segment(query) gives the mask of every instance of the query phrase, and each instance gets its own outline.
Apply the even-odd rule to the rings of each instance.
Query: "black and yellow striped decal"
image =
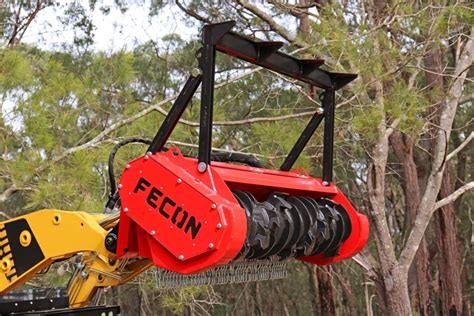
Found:
[[[13,262],[11,250],[11,248],[9,244],[8,239],[7,233],[4,225],[0,223],[0,264],[1,264],[6,260],[10,260],[8,261]],[[5,275],[8,280],[8,281],[12,282],[13,281],[17,278],[16,271],[14,263],[12,267],[8,269],[4,268],[6,274]]]
[[[11,283],[23,274],[32,268],[45,258],[43,253],[26,219],[20,217],[20,219],[4,223],[0,223],[0,271],[4,272],[6,277]],[[31,235],[31,242],[26,246],[22,245],[20,241],[20,234],[25,231],[28,231]],[[5,264],[9,262],[9,267]]]

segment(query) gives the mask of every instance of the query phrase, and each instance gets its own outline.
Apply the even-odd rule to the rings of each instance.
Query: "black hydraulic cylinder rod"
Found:
[[[147,152],[151,152],[153,154],[162,150],[175,127],[193,96],[202,80],[202,75],[200,74],[196,76],[190,76],[184,86],[179,95],[176,99],[172,107],[150,145]]]
[[[301,135],[300,136],[288,155],[283,163],[280,168],[281,171],[289,171],[293,166],[296,161],[306,145],[320,124],[324,116],[324,114],[316,112],[313,116]]]
[[[323,151],[323,173],[322,180],[328,184],[332,182],[333,178],[333,156],[334,128],[335,106],[335,90],[331,89],[332,90],[326,90],[321,94],[321,99],[325,114],[324,130]]]

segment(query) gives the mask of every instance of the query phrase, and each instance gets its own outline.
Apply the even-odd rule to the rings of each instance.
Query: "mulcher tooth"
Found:
[[[294,205],[288,201],[289,195],[287,194],[277,192],[273,194],[279,202],[280,208],[284,208],[286,214],[291,218],[291,222],[293,227],[293,231],[290,235],[283,249],[279,250],[277,254],[280,259],[286,259],[294,256],[298,247],[300,240],[304,237],[305,231],[305,217],[302,212],[299,212],[295,205]]]
[[[319,207],[316,212],[317,218],[317,219],[321,221],[325,221],[325,219],[324,215],[319,209]]]
[[[323,213],[326,219],[324,223],[324,230],[325,230],[323,234],[325,238],[323,242],[319,244],[319,245],[313,254],[313,255],[317,255],[325,252],[330,246],[334,240],[336,236],[336,228],[337,224],[335,219],[332,218],[332,215],[328,208],[324,205],[320,205],[319,207],[320,209]]]
[[[330,214],[331,214],[333,218],[338,218],[340,216],[338,212],[331,206],[326,203],[325,206],[330,212]]]
[[[311,220],[311,225],[308,230],[304,242],[304,250],[302,255],[306,256],[312,254],[313,250],[317,245],[319,240],[318,231],[318,223],[316,211],[315,207],[308,198],[302,197],[297,198],[304,206],[310,216]]]
[[[306,209],[299,206],[295,209],[302,215],[303,221],[302,230],[299,237],[298,241],[294,244],[292,248],[291,257],[296,257],[301,255],[299,254],[304,254],[305,250],[310,243],[307,243],[306,240],[314,240],[315,236],[311,229],[313,224],[309,215]]]
[[[337,229],[337,223],[335,219],[331,219],[330,221],[330,225],[329,226],[332,232],[335,233]]]
[[[254,251],[262,251],[270,246],[271,231],[270,230],[270,222],[269,217],[267,213],[264,208],[262,208],[252,195],[246,192],[242,192],[245,197],[244,200],[253,210],[253,222],[256,227],[257,234],[256,234],[255,238],[258,243]]]
[[[265,253],[265,257],[270,257],[276,255],[280,255],[284,249],[290,248],[296,240],[298,236],[298,218],[291,212],[292,206],[291,204],[287,202],[284,198],[287,195],[277,192],[272,193],[266,201],[274,205],[276,210],[282,215],[283,219],[283,231],[279,238],[276,238],[273,246],[269,252]]]
[[[320,226],[319,232],[323,239],[328,240],[330,237],[330,228],[328,223],[326,219],[322,220],[319,220]]]
[[[305,246],[304,255],[307,256],[311,255],[314,249],[318,244],[320,239],[322,239],[318,235],[318,224],[319,223],[315,222],[308,232],[306,241],[305,242]]]
[[[324,199],[325,206],[334,211],[337,215],[338,222],[337,225],[336,239],[332,242],[330,246],[326,249],[325,254],[328,257],[333,257],[339,254],[339,250],[341,245],[342,245],[343,241],[347,239],[349,235],[347,232],[350,228],[350,220],[344,208],[338,204],[330,200]]]
[[[270,229],[274,230],[275,228],[273,227],[281,225],[281,221],[279,215],[271,204],[267,202],[265,202],[261,203],[262,208],[263,207],[269,218],[269,225]]]

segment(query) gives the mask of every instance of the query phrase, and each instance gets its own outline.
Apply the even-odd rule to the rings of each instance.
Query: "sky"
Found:
[[[94,11],[88,10],[95,26],[93,50],[108,51],[130,50],[151,39],[158,40],[168,33],[177,33],[184,39],[188,39],[198,34],[199,30],[195,27],[188,27],[183,13],[176,5],[168,5],[155,16],[149,17],[150,0],[140,1],[129,1],[128,9],[124,14],[119,10],[112,0],[98,0]],[[60,7],[49,7],[40,12],[25,34],[23,41],[45,49],[60,50],[63,44],[72,44],[74,34],[72,27],[64,27],[58,19],[60,15],[58,11],[62,10],[74,1],[70,0],[59,0]],[[110,13],[106,15],[101,12],[100,7],[110,7]],[[88,1],[84,1],[84,7],[88,8]]]

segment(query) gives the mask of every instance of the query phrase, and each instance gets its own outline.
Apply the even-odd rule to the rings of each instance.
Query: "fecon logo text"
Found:
[[[185,210],[179,206],[176,207],[176,202],[169,197],[164,195],[160,190],[155,187],[151,186],[151,183],[142,177],[138,181],[133,193],[140,191],[146,192],[149,189],[146,199],[147,204],[151,207],[158,210],[161,215],[165,218],[168,219],[180,229],[184,229],[185,234],[191,233],[192,240],[196,238],[201,228],[201,222],[198,222],[195,217],[191,215]]]

